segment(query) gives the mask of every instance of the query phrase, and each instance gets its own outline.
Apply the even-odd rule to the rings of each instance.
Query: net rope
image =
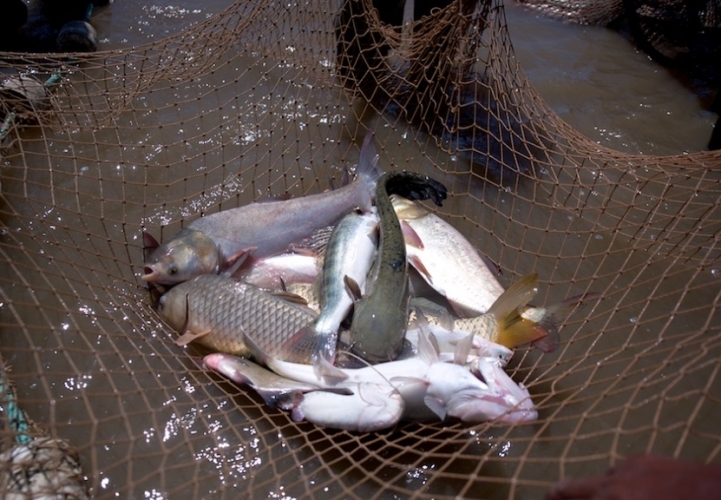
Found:
[[[721,444],[716,415],[721,411],[720,230],[721,152],[703,152],[673,156],[629,155],[600,146],[560,120],[531,86],[514,56],[501,2],[458,0],[403,28],[381,23],[369,0],[293,3],[244,0],[177,34],[135,48],[77,56],[2,54],[2,74],[31,74],[39,80],[58,79],[32,103],[4,92],[2,119],[10,117],[2,147],[0,224],[0,354],[11,365],[18,405],[53,438],[68,440],[77,451],[93,498],[237,498],[239,494],[262,498],[457,498],[538,498],[560,478],[597,474],[629,454],[649,452],[718,463]],[[293,421],[288,413],[267,408],[258,396],[203,369],[199,347],[177,348],[174,333],[158,319],[141,279],[144,228],[162,242],[198,216],[241,205],[269,195],[301,195],[322,191],[356,162],[366,128],[374,130],[384,170],[408,169],[434,176],[449,187],[449,198],[438,211],[499,267],[504,286],[533,271],[539,272],[538,304],[549,304],[583,292],[600,292],[602,299],[579,310],[562,326],[560,350],[549,355],[528,348],[517,351],[508,373],[528,387],[540,415],[531,425],[404,423],[387,432],[360,434],[328,430]],[[11,449],[16,433],[5,424],[0,434],[1,452]]]

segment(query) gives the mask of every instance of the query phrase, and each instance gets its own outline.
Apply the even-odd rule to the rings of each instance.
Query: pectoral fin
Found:
[[[401,220],[400,223],[402,232],[404,239],[406,245],[418,249],[423,249],[424,245],[420,237],[410,224],[404,220]]]
[[[187,331],[175,340],[175,344],[182,347],[211,333],[211,330],[209,330],[198,333]]]
[[[354,302],[362,298],[362,293],[360,287],[356,281],[352,278],[346,275],[345,275],[343,279],[348,293],[351,298]]]
[[[439,352],[438,341],[432,333],[425,329],[421,328],[419,333],[418,348],[418,355],[428,366],[439,361]]]
[[[242,266],[246,261],[252,252],[258,248],[256,247],[249,247],[249,248],[241,250],[230,256],[225,262],[225,269],[221,274],[228,276],[233,276]],[[223,262],[223,260],[219,254],[218,262]]]
[[[347,379],[348,375],[340,369],[334,366],[327,360],[325,358],[316,356],[313,360],[313,366],[315,374],[328,385],[335,385]]]
[[[454,364],[464,365],[467,363],[468,357],[473,346],[474,340],[474,334],[470,333],[469,335],[465,336],[457,342],[454,351]]]
[[[424,403],[433,413],[437,415],[440,420],[444,420],[446,416],[447,412],[446,408],[442,401],[439,398],[427,395],[424,398]]]
[[[432,277],[430,273],[419,258],[415,256],[408,255],[408,259],[409,263],[413,266],[428,284],[432,286],[433,285],[433,281]]]

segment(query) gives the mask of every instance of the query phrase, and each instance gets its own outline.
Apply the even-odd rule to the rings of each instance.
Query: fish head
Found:
[[[429,213],[423,206],[416,202],[408,199],[396,194],[392,194],[390,197],[392,204],[397,216],[401,220],[411,220],[421,218],[427,216]]]
[[[189,304],[188,289],[182,284],[171,289],[160,297],[157,304],[157,311],[164,322],[174,330],[182,333],[187,329]]]
[[[219,249],[213,240],[201,231],[185,228],[176,235],[169,241],[157,247],[148,258],[145,264],[142,279],[147,282],[168,285],[172,285],[186,281],[196,276],[206,274],[217,274],[220,264]]]
[[[495,359],[482,357],[478,363],[486,365],[481,373],[488,376],[481,380],[465,367],[448,363],[438,363],[430,368],[428,375],[429,385],[425,401],[428,407],[442,419],[448,416],[455,417],[469,423],[477,423],[492,420],[508,423],[526,422],[536,420],[537,414],[533,409],[533,405],[527,390],[517,385],[508,377]]]

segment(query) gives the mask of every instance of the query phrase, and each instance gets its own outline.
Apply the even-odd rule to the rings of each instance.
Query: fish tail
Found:
[[[509,314],[504,317],[498,319],[498,328],[494,342],[508,348],[513,348],[532,343],[545,352],[551,352],[557,348],[559,343],[558,331],[554,328],[546,327],[537,323],[523,319],[518,312]]]
[[[558,331],[558,325],[567,320],[569,316],[586,302],[592,300],[597,300],[602,296],[594,292],[584,294],[578,295],[571,297],[545,308],[529,308],[521,314],[522,318],[527,322],[527,317],[540,316],[539,312],[542,312],[542,317],[536,321],[536,328],[541,332],[546,331],[547,335],[541,337],[537,340],[533,342],[534,346],[544,352],[552,352],[556,350],[559,344],[560,338]]]
[[[518,281],[524,286],[519,286],[515,289],[517,301],[510,300],[498,306],[495,302],[491,309],[496,315],[498,325],[497,338],[493,341],[510,348],[530,343],[545,353],[556,351],[560,341],[558,325],[565,321],[572,312],[586,301],[600,298],[599,294],[589,293],[568,298],[560,302],[544,308],[528,307],[527,304],[535,293],[531,293],[531,282],[527,277]],[[497,304],[511,290],[513,286],[498,299]]]
[[[324,359],[332,364],[335,358],[337,339],[337,332],[331,331],[319,331],[316,327],[316,323],[314,322],[302,328],[281,345],[278,357],[285,361],[306,364],[312,364],[315,357]]]
[[[518,280],[501,295],[489,309],[488,313],[495,317],[497,325],[496,333],[491,340],[496,343],[509,348],[513,348],[536,341],[549,335],[549,331],[540,326],[535,322],[522,317],[520,309],[525,307],[537,292],[537,274],[533,273]]]
[[[359,207],[366,213],[370,211],[372,207],[372,199],[378,179],[380,178],[383,172],[379,165],[379,155],[375,146],[374,137],[374,133],[369,130],[366,134],[361,148],[359,160],[357,168],[357,175],[362,181],[362,199]]]

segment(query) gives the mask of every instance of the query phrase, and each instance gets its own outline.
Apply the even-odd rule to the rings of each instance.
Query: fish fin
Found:
[[[309,306],[307,299],[297,294],[285,291],[274,291],[276,292],[271,292],[271,294],[286,301],[291,303],[305,306]],[[283,281],[283,288],[285,285]]]
[[[439,352],[437,340],[433,334],[426,329],[421,329],[419,333],[418,348],[418,355],[426,364],[430,365],[439,361]]]
[[[439,325],[446,330],[451,331],[455,330],[455,321],[452,315],[446,310],[441,314],[440,318]]]
[[[265,352],[250,334],[249,336],[246,331],[241,326],[240,328],[244,342],[247,346],[251,354],[259,363],[269,367],[271,367],[273,361],[272,356]]]
[[[232,255],[225,263],[225,270],[221,274],[225,276],[233,276],[242,266],[246,261],[252,252],[258,248],[256,247],[249,247],[249,248],[241,250]],[[218,261],[222,262],[220,254]],[[219,254],[221,249],[218,249]]]
[[[341,174],[341,186],[345,186],[349,184],[350,184],[350,176],[349,172],[347,168],[344,168],[342,173]]]
[[[471,333],[465,336],[461,339],[457,341],[454,349],[453,358],[455,364],[464,365],[467,363],[468,357],[473,346],[474,339],[474,335],[475,334]]]
[[[497,326],[497,331],[492,341],[509,348],[513,348],[536,341],[550,333],[536,323],[522,318],[520,308],[524,308],[537,292],[537,273],[532,273],[518,280],[499,297],[489,309],[488,314],[492,314],[496,318]]]
[[[499,321],[498,330],[494,342],[508,348],[513,348],[527,344],[536,342],[543,338],[555,335],[557,338],[548,338],[545,345],[542,341],[541,346],[548,345],[548,349],[555,344],[557,348],[558,342],[557,332],[552,332],[545,328],[534,322],[522,319],[519,314],[515,318],[509,316]],[[541,348],[545,352],[550,352],[545,350]]]
[[[424,398],[424,402],[431,411],[438,416],[440,420],[444,420],[447,413],[446,408],[442,401],[439,398],[427,395]]]
[[[517,311],[521,308],[527,305],[537,292],[538,285],[536,272],[520,278],[508,288],[489,308],[488,313],[500,318]]]
[[[329,361],[322,357],[318,356],[313,356],[313,368],[314,372],[319,379],[324,381],[327,385],[334,385],[347,379],[348,375],[340,369],[331,364]]]
[[[538,339],[532,342],[534,346],[545,353],[554,352],[558,347],[560,343],[560,335],[558,329],[558,325],[563,322],[574,312],[586,302],[590,300],[597,300],[601,298],[600,294],[593,292],[571,297],[550,306],[546,307],[543,317],[535,325],[536,335],[540,335]],[[527,321],[525,310],[520,316]]]
[[[428,270],[417,256],[408,256],[408,261],[431,286],[433,284],[433,280]]]
[[[305,256],[312,257],[318,257],[318,252],[315,250],[310,248],[300,247],[293,247],[291,250],[292,253]]]
[[[334,361],[337,341],[337,332],[325,332],[317,331],[314,322],[299,330],[280,346],[278,357],[285,361],[306,364],[311,363],[315,356],[319,356],[331,363]]]
[[[160,246],[159,242],[147,231],[143,229],[142,233],[143,241],[144,248],[143,249],[144,261],[148,262],[147,261],[154,250]]]
[[[379,166],[379,156],[375,144],[373,131],[369,130],[366,134],[361,148],[356,173],[369,188],[364,195],[359,207],[364,213],[369,213],[372,209],[372,197],[375,186],[378,180],[383,173]]]
[[[430,325],[427,317],[423,311],[419,307],[414,307],[413,309],[415,316],[412,321],[412,325],[408,325],[416,328],[425,329],[429,332]]]
[[[207,335],[211,333],[211,329],[203,332],[198,333],[194,333],[189,331],[187,331],[175,340],[175,345],[182,347],[187,345],[194,341]]]
[[[557,328],[555,326],[551,327],[545,327],[537,324],[536,328],[539,334],[543,334],[540,338],[532,342],[533,346],[545,353],[554,352],[558,347],[560,343],[560,335]]]
[[[546,307],[543,317],[543,322],[557,325],[565,321],[572,314],[577,310],[585,305],[588,301],[595,300],[599,300],[602,296],[601,294],[593,292],[574,296]],[[525,318],[525,312],[521,314]]]
[[[416,377],[404,376],[394,376],[389,379],[389,382],[393,383],[400,382],[410,384],[416,384],[429,385],[427,381],[421,378]]]
[[[401,229],[403,234],[405,244],[414,248],[420,249],[424,249],[423,243],[420,237],[417,233],[408,222],[404,220],[400,220]]]
[[[360,287],[356,281],[352,278],[346,275],[345,275],[343,279],[345,284],[346,289],[350,297],[354,302],[362,298],[362,293]]]

